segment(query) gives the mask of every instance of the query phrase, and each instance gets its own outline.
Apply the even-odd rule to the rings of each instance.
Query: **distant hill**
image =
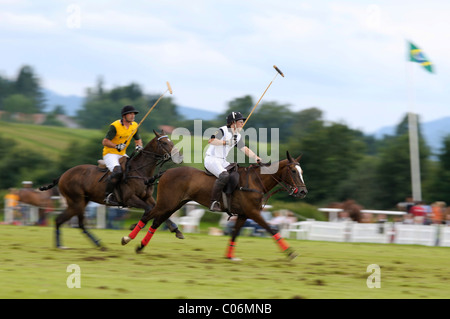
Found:
[[[44,110],[45,112],[49,112],[53,110],[56,105],[60,105],[64,107],[67,116],[75,116],[77,110],[81,109],[84,102],[85,98],[79,96],[73,95],[66,95],[68,96],[58,94],[50,90],[43,89],[44,97],[46,101],[46,106]]]
[[[433,153],[437,154],[443,145],[443,138],[450,134],[450,117],[445,117],[440,119],[439,119],[428,122],[421,123],[422,132],[427,143],[431,148]],[[374,133],[375,138],[380,139],[385,135],[394,135],[396,126],[387,126],[381,128]]]
[[[201,119],[202,120],[211,120],[216,119],[219,114],[215,112],[198,109],[190,107],[185,107],[179,106],[178,109],[179,113],[189,120]]]
[[[58,158],[67,151],[67,147],[72,143],[80,144],[84,142],[89,138],[95,136],[99,136],[99,145],[104,133],[100,130],[50,126],[30,124],[18,123],[13,123],[9,121],[2,121],[0,125],[0,135],[5,136],[13,140],[15,144],[20,146],[27,150],[32,150],[39,154],[42,154],[51,158]],[[14,135],[10,133],[14,131]]]
[[[65,111],[68,116],[75,116],[77,111],[81,109],[85,99],[86,98],[74,95],[69,95],[67,96],[58,94],[50,90],[44,89],[43,91],[46,102],[46,107],[44,110],[45,112],[49,112],[53,110],[56,105],[60,105],[64,107]],[[179,106],[178,109],[179,113],[189,120],[197,119],[206,120],[212,120],[216,118],[219,113],[211,111],[197,109],[192,107]]]

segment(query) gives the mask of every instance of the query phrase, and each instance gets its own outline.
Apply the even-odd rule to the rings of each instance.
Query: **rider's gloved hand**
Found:
[[[126,148],[126,144],[125,143],[121,143],[121,144],[116,145],[116,149],[119,151],[121,151]]]
[[[136,151],[139,152],[144,149],[143,148],[141,145],[137,145],[135,148]]]
[[[230,145],[230,146],[234,144],[236,142],[232,139],[227,139],[229,140],[224,140],[223,146],[224,145]]]

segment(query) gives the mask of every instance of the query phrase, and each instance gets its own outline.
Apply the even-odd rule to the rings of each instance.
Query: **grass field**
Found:
[[[352,299],[367,298],[383,299],[412,298],[448,298],[450,294],[450,276],[446,267],[450,264],[450,248],[406,245],[339,243],[289,240],[290,244],[301,255],[293,261],[288,261],[271,238],[239,237],[236,253],[243,261],[233,262],[223,258],[228,238],[223,236],[210,236],[206,234],[186,234],[186,239],[180,241],[167,231],[158,230],[143,254],[135,254],[134,249],[144,234],[143,232],[127,246],[120,246],[120,238],[129,232],[125,230],[92,230],[109,249],[102,251],[97,249],[76,229],[67,227],[63,228],[63,244],[73,249],[59,250],[53,248],[53,228],[45,227],[0,225],[0,298],[40,298],[49,299],[72,298],[100,299],[121,298],[178,299],[279,299],[302,298]],[[381,288],[368,288],[366,283],[369,275],[366,268],[372,264],[380,265],[381,272]],[[71,263],[80,266],[81,288],[68,288],[66,282],[71,273],[66,270]]]
[[[62,152],[66,151],[68,146],[73,142],[82,142],[93,135],[98,134],[99,130],[83,129],[76,129],[63,127],[36,125],[30,124],[12,123],[4,121],[0,121],[0,135],[6,138],[11,138],[20,146],[32,150],[49,157],[58,157]]]

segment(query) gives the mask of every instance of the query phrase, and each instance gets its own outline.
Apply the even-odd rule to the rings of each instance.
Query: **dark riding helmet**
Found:
[[[240,120],[244,120],[245,122],[246,118],[240,113],[242,112],[231,112],[227,117],[227,124],[231,124],[232,122]]]
[[[121,115],[123,116],[127,114],[132,113],[138,114],[140,112],[133,107],[134,106],[129,105],[125,106],[124,106],[121,111]]]

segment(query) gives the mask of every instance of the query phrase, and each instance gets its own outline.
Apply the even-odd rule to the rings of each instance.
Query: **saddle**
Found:
[[[125,207],[125,205],[122,201],[122,196],[121,185],[125,182],[126,184],[127,167],[127,163],[129,158],[125,156],[119,159],[119,164],[121,165],[123,174],[122,181],[120,181],[113,191],[114,196],[113,198],[113,202],[115,202],[116,206],[120,206]],[[104,178],[109,176],[111,173],[107,167],[104,160],[103,159],[99,159],[98,161],[97,159],[98,166],[97,164],[97,169],[104,173],[97,182],[101,182]]]
[[[99,170],[103,172],[107,170],[107,167],[105,161],[102,159],[98,159],[100,160],[97,160],[98,165],[97,166]]]
[[[229,174],[230,176],[228,181],[223,190],[222,195],[223,205],[225,209],[225,211],[229,214],[231,214],[230,210],[231,206],[231,200],[232,194],[238,187],[239,183],[240,175],[238,171],[239,165],[236,163],[231,163],[230,165],[225,168]],[[216,176],[210,172],[205,168],[205,172],[207,176]]]
[[[100,171],[104,172],[108,171],[105,161],[102,159],[98,159],[100,160],[97,160],[98,165],[97,166]],[[121,158],[120,157],[119,162],[122,168],[122,170],[124,173],[126,169],[126,165],[129,158],[125,156]]]
[[[231,164],[225,168],[230,175],[229,179],[227,183],[224,188],[223,193],[227,194],[228,195],[232,194],[238,187],[239,182],[239,178],[240,176],[238,170],[239,166],[237,163],[233,163]],[[206,175],[211,176],[216,176],[210,172],[205,168],[205,171]]]

